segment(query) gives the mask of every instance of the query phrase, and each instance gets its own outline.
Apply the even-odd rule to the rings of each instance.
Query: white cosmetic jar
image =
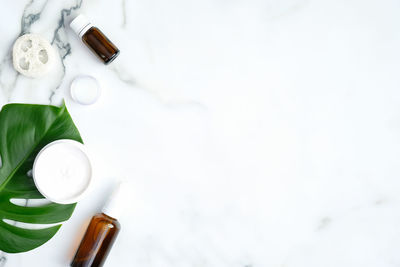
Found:
[[[61,139],[48,144],[39,152],[34,161],[32,172],[34,182],[39,192],[50,201],[61,204],[69,204],[77,202],[84,196],[90,185],[92,178],[92,167],[84,145],[76,141],[67,139]]]
[[[91,76],[87,75],[78,75],[72,82],[70,86],[70,91],[72,99],[76,102],[83,105],[89,105],[93,104],[100,98],[101,94],[101,87],[97,79]]]

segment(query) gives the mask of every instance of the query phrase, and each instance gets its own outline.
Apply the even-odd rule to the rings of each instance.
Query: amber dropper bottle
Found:
[[[71,264],[72,267],[92,267],[103,266],[104,263],[120,230],[120,224],[116,219],[122,214],[123,204],[120,191],[121,187],[121,184],[119,184],[114,191],[103,208],[101,213],[96,214],[91,220],[74,258]]]
[[[79,36],[82,40],[92,51],[96,55],[102,60],[104,64],[109,64],[119,55],[120,51],[98,28],[93,26],[85,16],[81,14],[76,17],[70,24],[70,26]]]

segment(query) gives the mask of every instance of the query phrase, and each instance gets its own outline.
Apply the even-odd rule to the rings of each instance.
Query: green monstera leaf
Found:
[[[28,251],[40,246],[52,238],[61,226],[59,223],[54,226],[37,229],[29,229],[19,227],[12,221],[34,224],[51,224],[58,223],[68,220],[72,214],[76,204],[63,205],[54,203],[33,207],[12,204],[11,199],[40,199],[44,198],[37,190],[33,181],[29,174],[36,155],[46,144],[59,139],[71,139],[82,142],[80,135],[71,118],[64,104],[60,107],[41,105],[19,104],[8,104],[3,107],[0,113],[0,155],[1,159],[0,170],[0,250],[10,253],[15,253]]]

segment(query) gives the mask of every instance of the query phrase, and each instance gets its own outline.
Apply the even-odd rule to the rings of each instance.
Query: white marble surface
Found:
[[[121,220],[122,230],[105,266],[141,266],[170,267],[205,266],[228,267],[387,267],[400,265],[400,74],[400,2],[396,0],[313,1],[309,0],[207,0],[199,1],[125,0],[43,1],[3,1],[0,19],[0,105],[11,102],[58,104],[64,99],[91,153],[96,170],[96,181],[89,196],[79,203],[74,214],[51,241],[28,253],[5,256],[5,267],[46,266],[67,266],[91,216],[99,211],[114,178],[124,177],[130,180],[131,199]],[[16,74],[10,62],[10,47],[21,32],[40,33],[50,40],[59,53],[58,63],[52,74],[44,78],[32,80]],[[121,55],[114,63],[105,67],[90,53],[65,24],[79,12],[84,13],[120,47]],[[78,74],[91,74],[100,80],[104,90],[100,103],[84,108],[72,102],[68,93],[69,83]]]

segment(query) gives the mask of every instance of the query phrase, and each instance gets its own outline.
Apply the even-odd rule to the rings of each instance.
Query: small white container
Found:
[[[97,79],[91,76],[87,75],[78,75],[72,82],[70,86],[70,91],[72,99],[76,102],[83,105],[89,105],[93,104],[98,100],[101,95],[101,87]]]
[[[50,201],[62,204],[69,204],[77,202],[83,197],[90,185],[92,178],[92,167],[84,145],[74,140],[62,139],[53,142],[45,146],[38,154],[35,159],[33,166],[32,173],[35,184],[39,192]]]

